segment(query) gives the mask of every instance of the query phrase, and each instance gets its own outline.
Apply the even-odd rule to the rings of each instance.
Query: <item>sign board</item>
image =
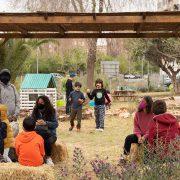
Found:
[[[101,61],[101,73],[107,75],[109,77],[117,77],[119,74],[119,62],[117,61]]]

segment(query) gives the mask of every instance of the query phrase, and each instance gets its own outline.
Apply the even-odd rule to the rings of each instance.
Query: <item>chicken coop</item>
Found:
[[[32,110],[38,97],[42,95],[44,95],[48,96],[50,100],[54,107],[55,108],[56,108],[57,94],[57,90],[56,83],[54,77],[50,74],[26,74],[22,83],[20,90],[20,107],[21,109]]]

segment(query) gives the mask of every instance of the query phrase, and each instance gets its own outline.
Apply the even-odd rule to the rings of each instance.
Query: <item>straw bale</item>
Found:
[[[130,152],[129,157],[130,155],[130,161],[132,162],[141,163],[143,161],[144,149],[143,145],[139,145],[135,143],[132,143],[131,146]]]
[[[44,165],[37,167],[33,167],[23,166],[17,163],[1,163],[0,166],[0,179],[7,180],[55,180],[55,175],[54,170],[52,167],[45,165]]]
[[[66,160],[68,157],[68,153],[67,148],[65,144],[61,142],[57,142],[53,145],[52,150],[52,156],[51,156],[54,163],[56,164],[61,162],[62,161]]]

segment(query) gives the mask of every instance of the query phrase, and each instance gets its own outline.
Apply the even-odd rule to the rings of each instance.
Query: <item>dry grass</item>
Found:
[[[118,117],[107,117],[105,121],[105,128],[104,132],[96,132],[95,129],[95,123],[94,119],[87,120],[83,120],[82,123],[82,127],[81,132],[78,133],[75,128],[72,132],[69,132],[68,130],[70,126],[69,122],[61,122],[59,125],[58,131],[58,135],[59,139],[65,143],[67,147],[70,159],[72,158],[72,154],[75,147],[80,147],[82,150],[87,160],[91,160],[98,155],[102,157],[106,157],[108,156],[111,161],[113,161],[117,162],[119,157],[122,152],[122,149],[124,142],[125,137],[129,134],[132,133],[133,117],[132,117],[125,119],[121,119]],[[121,104],[114,104],[113,106],[117,108],[118,107],[127,107],[129,103],[123,103]]]

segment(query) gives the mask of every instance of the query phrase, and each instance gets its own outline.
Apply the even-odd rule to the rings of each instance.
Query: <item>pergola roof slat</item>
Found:
[[[0,13],[0,38],[79,38],[107,38],[114,37],[112,38],[144,37],[148,38],[157,37],[179,37],[180,23],[180,14],[179,10],[174,12],[145,12],[105,13],[71,13],[49,12],[23,13]],[[96,15],[95,20],[92,16]]]

